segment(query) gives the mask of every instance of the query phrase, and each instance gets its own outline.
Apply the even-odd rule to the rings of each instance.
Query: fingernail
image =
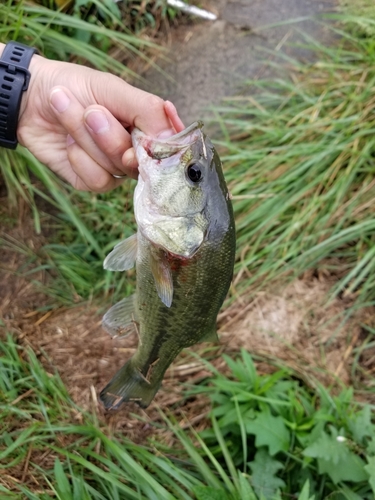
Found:
[[[69,135],[67,135],[67,139],[66,143],[67,147],[73,144],[74,142],[75,144],[75,140]]]
[[[65,93],[65,92],[60,89],[54,89],[51,94],[50,99],[50,101],[53,107],[60,113],[65,111],[68,107],[70,103],[70,99],[69,98]]]
[[[109,124],[108,120],[106,116],[102,111],[96,110],[89,110],[85,115],[85,120],[86,124],[93,132],[97,134],[101,134],[109,130]]]

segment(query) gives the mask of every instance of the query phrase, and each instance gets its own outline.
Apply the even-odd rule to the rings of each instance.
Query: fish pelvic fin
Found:
[[[117,244],[112,251],[108,254],[103,263],[104,269],[112,271],[123,271],[131,269],[134,265],[136,259],[137,253],[137,234],[135,234]]]
[[[106,387],[100,392],[100,399],[106,409],[118,409],[122,403],[129,402],[133,402],[137,404],[142,408],[147,408],[153,399],[161,384],[161,379],[151,384],[144,375],[140,372],[138,368],[134,366],[132,357],[115,375]]]

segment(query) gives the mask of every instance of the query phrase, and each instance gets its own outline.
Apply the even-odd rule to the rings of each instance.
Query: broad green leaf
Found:
[[[220,490],[212,487],[210,486],[196,486],[193,490],[197,500],[228,500],[228,493],[224,488]]]
[[[369,483],[371,487],[374,494],[375,494],[375,457],[367,457],[368,464],[364,466],[365,471],[368,473],[369,477]]]
[[[360,412],[356,414],[354,418],[348,422],[349,428],[353,435],[354,440],[358,443],[362,443],[365,437],[373,437],[375,428],[371,421],[371,410],[369,405],[366,405]]]
[[[258,414],[258,416],[252,421],[246,422],[245,426],[247,433],[256,435],[256,447],[259,448],[263,446],[268,446],[270,455],[272,456],[281,451],[288,451],[290,440],[290,433],[281,416],[276,417],[272,415],[268,409]]]
[[[340,460],[340,459],[344,458],[348,449],[345,441],[341,441],[336,438],[338,437],[333,435],[329,435],[323,430],[321,430],[320,436],[316,438],[315,442],[306,448],[302,453],[306,456],[316,458],[321,458],[328,461],[332,462],[332,464],[337,464]],[[338,435],[337,430],[336,433]]]
[[[275,475],[279,469],[283,469],[283,464],[277,461],[271,457],[265,448],[261,448],[256,454],[254,460],[248,464],[252,472],[251,481],[256,494],[259,496],[263,495],[266,500],[274,500],[279,488],[285,487],[285,482]]]
[[[375,436],[374,434],[372,438],[369,442],[366,448],[366,451],[368,455],[375,455]]]
[[[342,497],[346,500],[363,500],[363,497],[357,494],[350,488],[343,486],[340,490],[341,499]]]
[[[308,480],[307,479],[298,497],[298,500],[315,500],[315,495],[309,496],[310,489],[310,485]]]
[[[306,456],[316,458],[318,463],[319,473],[328,475],[332,480],[336,484],[342,481],[360,482],[367,480],[367,475],[364,469],[365,464],[361,458],[353,453],[348,447],[346,442],[338,439],[339,435],[329,435],[323,431],[319,439],[302,452]],[[333,434],[337,433],[336,429],[332,429]]]

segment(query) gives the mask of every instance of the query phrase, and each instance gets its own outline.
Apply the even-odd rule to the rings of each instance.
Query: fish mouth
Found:
[[[198,139],[202,137],[202,129],[204,125],[202,121],[196,121],[184,130],[174,135],[164,139],[155,139],[147,137],[144,138],[143,145],[149,157],[158,160],[168,158],[185,149],[195,143]]]
[[[188,127],[183,130],[180,132],[164,140],[174,142],[184,138],[188,136],[195,131],[199,129],[202,129],[204,125],[202,121],[196,121]]]

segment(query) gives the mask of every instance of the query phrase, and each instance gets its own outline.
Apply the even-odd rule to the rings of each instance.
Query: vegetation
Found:
[[[22,499],[174,499],[219,500],[230,499],[271,500],[290,498],[301,500],[363,500],[375,498],[375,432],[371,404],[356,401],[354,390],[343,385],[327,388],[311,377],[305,377],[283,366],[273,366],[269,374],[259,374],[250,355],[243,350],[237,358],[225,357],[226,369],[218,371],[211,363],[204,362],[211,375],[198,386],[187,387],[183,397],[207,398],[211,406],[205,431],[182,430],[175,416],[160,412],[159,426],[175,435],[172,448],[158,439],[139,446],[107,427],[95,412],[89,413],[74,405],[57,373],[47,373],[48,360],[19,345],[12,335],[0,342],[0,498]],[[248,82],[256,96],[229,100],[216,111],[221,128],[220,146],[234,202],[238,232],[238,259],[233,294],[250,294],[264,287],[282,283],[309,270],[328,273],[338,278],[333,293],[355,297],[356,309],[374,303],[375,276],[373,203],[375,126],[373,112],[375,80],[375,39],[358,18],[346,17],[345,31],[336,30],[341,37],[337,46],[329,49],[309,40],[309,47],[316,52],[318,63],[308,66],[293,62],[290,79]],[[113,302],[120,293],[130,293],[132,276],[115,276],[102,270],[102,258],[114,244],[134,230],[132,203],[133,182],[126,183],[113,194],[97,195],[73,192],[21,148],[16,155],[2,152],[1,166],[11,202],[23,197],[33,209],[36,228],[41,231],[41,219],[53,230],[46,245],[37,252],[9,239],[1,243],[23,252],[30,261],[30,276],[41,268],[50,275],[43,289],[52,296],[51,306],[70,304],[107,295]],[[15,37],[40,46],[55,57],[68,58],[71,33],[79,59],[104,69],[107,63],[121,73],[127,69],[108,62],[110,47],[119,43],[136,55],[141,42],[125,30],[110,31],[106,23],[118,16],[110,2],[102,2],[98,25],[92,23],[91,7],[99,8],[97,2],[69,4],[69,13],[22,1],[0,5],[0,16],[5,20],[0,37]],[[54,216],[47,216],[33,198],[43,198],[54,207]],[[365,325],[369,338],[356,354],[373,345],[373,330]],[[135,31],[149,22],[145,18],[135,23]],[[86,53],[88,41],[94,46],[93,57]],[[369,399],[363,390],[361,401]]]
[[[373,104],[375,47],[373,38],[354,37],[346,33],[338,32],[343,38],[339,47],[327,48],[311,41],[311,49],[316,49],[319,63],[309,66],[294,64],[292,80],[281,80],[250,82],[260,90],[256,96],[232,101],[218,110],[226,138],[222,143],[227,150],[223,156],[237,215],[238,243],[241,250],[241,259],[236,270],[242,278],[237,287],[239,291],[256,287],[279,278],[281,274],[300,275],[308,269],[326,270],[342,278],[335,288],[334,293],[354,294],[364,303],[374,300],[374,223],[372,215],[374,176],[373,158],[375,146]]]
[[[355,32],[362,31],[365,35],[374,36],[375,32],[375,7],[372,0],[341,0],[339,2],[344,10],[349,14],[345,21],[346,25],[353,28]]]
[[[342,500],[371,500],[375,492],[374,425],[371,421],[371,406],[355,403],[351,389],[344,389],[335,397],[321,386],[308,387],[296,378],[296,374],[280,369],[269,375],[258,375],[249,354],[244,351],[237,360],[226,357],[229,373],[225,376],[207,363],[212,375],[205,386],[191,390],[190,394],[205,394],[211,399],[213,407],[210,415],[212,427],[199,435],[192,429],[188,432],[182,430],[172,416],[162,415],[165,427],[174,433],[179,447],[168,448],[155,441],[148,446],[134,444],[120,434],[115,435],[92,414],[85,413],[71,401],[58,375],[47,373],[31,350],[20,348],[11,337],[1,343],[0,366],[2,376],[0,380],[0,490],[7,498],[41,500],[56,498],[63,500],[77,499],[147,499],[276,500],[289,497],[301,500],[317,500],[327,498]]]

